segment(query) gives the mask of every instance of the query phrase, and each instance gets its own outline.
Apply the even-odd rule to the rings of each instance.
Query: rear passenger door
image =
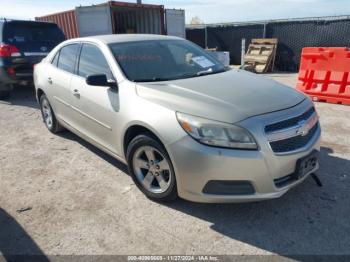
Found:
[[[91,86],[86,83],[86,77],[90,75],[101,74],[107,75],[107,79],[115,80],[105,56],[97,45],[83,42],[77,68],[77,75],[72,77],[71,87],[71,91],[74,95],[74,101],[72,104],[76,110],[80,113],[78,122],[80,126],[79,128],[90,138],[105,148],[114,153],[116,153],[116,143],[117,141],[114,130],[118,121],[119,103],[119,98],[118,91],[112,88],[103,86]]]
[[[71,104],[73,100],[73,96],[70,88],[72,77],[75,72],[78,54],[80,48],[80,44],[68,44],[70,45],[63,46],[56,54],[51,62],[51,66],[48,68],[47,77],[46,82],[47,80],[48,93],[50,101],[54,109],[55,114],[58,119],[73,127],[76,127],[75,120],[77,115],[71,107]]]

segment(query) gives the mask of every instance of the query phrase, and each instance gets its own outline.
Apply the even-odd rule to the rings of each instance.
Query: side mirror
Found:
[[[118,87],[117,83],[113,80],[107,80],[107,76],[104,74],[98,74],[94,75],[91,75],[87,76],[86,81],[87,84],[93,86],[106,86],[110,87],[114,89],[117,89]]]

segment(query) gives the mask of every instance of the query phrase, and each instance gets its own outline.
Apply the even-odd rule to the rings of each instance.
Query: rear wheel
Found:
[[[45,94],[42,94],[40,98],[40,103],[43,120],[46,126],[49,130],[49,131],[53,133],[57,133],[63,130],[63,128],[59,123],[56,118],[51,106]]]
[[[129,171],[135,183],[142,192],[151,200],[168,202],[177,199],[177,193],[176,180],[173,167],[169,157],[165,149],[158,141],[148,134],[143,134],[134,138],[128,146],[127,156]]]

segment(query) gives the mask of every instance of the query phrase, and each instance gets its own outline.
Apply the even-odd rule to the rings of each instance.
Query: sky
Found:
[[[345,15],[350,15],[350,0],[167,0],[143,0],[143,3],[157,4],[161,4],[168,8],[177,8],[184,9],[186,13],[186,21],[188,24],[192,17],[197,16],[205,23],[216,23],[280,19],[322,16]],[[66,10],[73,9],[75,6],[96,4],[106,2],[108,0],[0,0],[0,17],[4,17],[16,19],[34,19],[35,16],[40,16]],[[136,0],[130,0],[124,2],[136,2]]]

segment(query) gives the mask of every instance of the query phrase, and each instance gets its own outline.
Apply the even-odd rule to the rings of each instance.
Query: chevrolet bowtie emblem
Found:
[[[305,136],[309,133],[310,129],[309,124],[305,121],[303,120],[298,123],[299,128],[296,130],[296,134],[298,135]]]

